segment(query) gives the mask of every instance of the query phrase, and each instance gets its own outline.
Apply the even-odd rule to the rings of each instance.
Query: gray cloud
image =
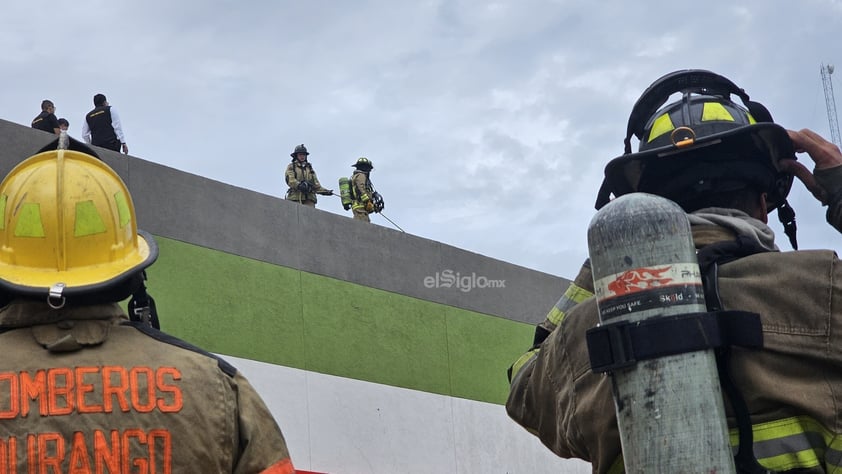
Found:
[[[838,31],[842,31],[842,2],[827,0],[726,2],[597,2],[530,0],[515,2],[451,1],[389,2],[382,0],[343,2],[320,0],[307,2],[153,1],[128,4],[92,0],[41,7],[19,2],[6,6],[0,24],[3,118],[26,124],[37,114],[40,100],[51,97],[77,137],[94,93],[103,92],[122,115],[132,153],[142,158],[278,197],[284,193],[282,173],[294,145],[305,142],[322,183],[333,188],[359,155],[375,161],[374,182],[387,201],[386,215],[410,232],[493,257],[570,278],[586,255],[586,233],[605,162],[621,154],[628,113],[641,92],[658,76],[679,68],[708,68],[731,78],[769,108],[778,122],[789,128],[810,128],[829,136],[818,64],[838,60]],[[802,247],[836,247],[840,236],[824,223],[823,209],[796,184],[791,201],[797,211]],[[323,198],[319,208],[347,216],[336,198]],[[377,215],[374,223],[392,225]]]

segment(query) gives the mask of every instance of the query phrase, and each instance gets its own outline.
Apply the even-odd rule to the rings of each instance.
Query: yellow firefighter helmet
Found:
[[[59,149],[36,154],[17,165],[0,184],[0,287],[7,292],[29,297],[46,297],[51,304],[80,297],[111,292],[123,287],[111,300],[117,301],[131,293],[131,282],[141,278],[143,270],[154,262],[158,253],[157,246],[149,234],[137,230],[133,202],[125,184],[113,170],[97,158],[78,151]]]

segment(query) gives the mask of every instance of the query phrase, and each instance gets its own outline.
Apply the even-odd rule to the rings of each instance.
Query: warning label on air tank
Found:
[[[598,303],[602,321],[624,314],[660,307],[694,304],[704,305],[704,295],[698,263],[677,263],[668,265],[646,267],[628,270],[601,278],[595,282],[595,293]]]

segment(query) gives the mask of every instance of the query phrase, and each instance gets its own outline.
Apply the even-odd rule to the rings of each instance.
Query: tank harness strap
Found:
[[[352,174],[349,178],[349,191],[350,197],[353,202],[355,202],[359,201],[359,199],[357,195],[356,185],[354,181],[354,174],[356,173],[352,173]]]
[[[750,348],[762,348],[762,330],[759,314],[742,311],[714,311],[653,318],[635,322],[623,321],[601,325],[586,331],[586,337],[592,371],[596,373],[608,372],[633,365],[638,361],[658,358],[666,356],[735,345]],[[670,337],[663,336],[670,333]]]
[[[734,458],[737,472],[741,474],[767,474],[773,472],[761,466],[753,452],[753,432],[750,414],[746,403],[731,374],[731,349],[727,346],[716,350],[717,368],[721,386],[733,409],[738,432],[738,447]],[[721,310],[722,306],[718,283],[718,270],[720,265],[744,257],[769,251],[745,236],[741,236],[734,240],[721,242],[704,247],[697,254],[701,272],[707,308],[712,311]],[[795,248],[794,236],[790,236],[791,242]],[[794,215],[792,221],[794,226]]]

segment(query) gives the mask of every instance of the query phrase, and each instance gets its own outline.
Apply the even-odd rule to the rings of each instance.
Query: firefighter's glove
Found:
[[[351,205],[349,204],[343,204],[344,211],[345,209],[346,211],[350,209],[351,207]]]
[[[365,204],[365,210],[370,213],[374,211],[374,203],[371,201],[367,201]]]
[[[306,181],[302,181],[298,184],[297,189],[300,191],[304,193],[311,193],[313,188],[313,186],[310,182]]]

